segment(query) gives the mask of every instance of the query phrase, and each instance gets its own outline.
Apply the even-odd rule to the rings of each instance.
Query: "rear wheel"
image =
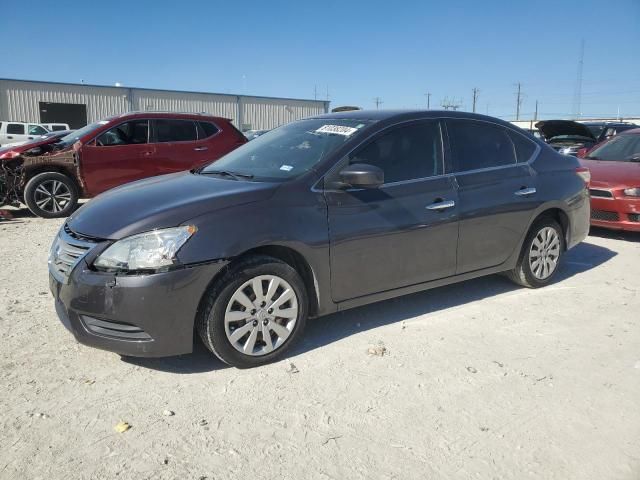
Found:
[[[30,211],[39,217],[48,218],[55,218],[66,217],[72,213],[77,204],[78,198],[78,193],[74,182],[66,175],[56,172],[45,172],[35,176],[28,181],[24,191],[24,200]]]
[[[538,288],[550,283],[556,273],[565,248],[563,230],[554,219],[545,217],[535,222],[526,238],[516,267],[507,273],[510,279],[520,285],[530,288]]]
[[[305,287],[298,273],[289,265],[272,257],[256,256],[247,259],[234,266],[206,293],[197,322],[197,330],[204,344],[225,363],[241,368],[257,366],[271,362],[281,357],[302,334],[305,326],[307,314],[307,297]]]

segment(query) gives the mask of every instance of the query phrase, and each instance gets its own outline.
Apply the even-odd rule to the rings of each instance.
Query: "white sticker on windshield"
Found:
[[[287,172],[292,170],[293,168],[293,166],[287,165],[282,165],[280,168],[280,170],[287,171]]]
[[[349,136],[358,131],[356,128],[344,126],[336,125],[324,125],[316,130],[317,133],[321,133],[336,134],[345,136]]]

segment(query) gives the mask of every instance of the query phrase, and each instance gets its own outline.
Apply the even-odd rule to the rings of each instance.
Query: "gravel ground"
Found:
[[[433,290],[311,321],[302,344],[284,361],[248,371],[225,367],[198,345],[192,355],[165,359],[128,359],[79,345],[57,320],[48,288],[46,261],[49,245],[61,222],[32,218],[22,210],[14,221],[0,223],[0,479],[176,478],[183,479],[376,479],[529,478],[552,479],[640,479],[640,236],[597,231],[568,254],[556,283],[541,290],[518,289],[499,275]],[[121,420],[132,427],[122,434],[113,429]]]

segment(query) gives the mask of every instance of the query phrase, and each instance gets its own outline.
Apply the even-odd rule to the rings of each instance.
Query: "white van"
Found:
[[[32,123],[0,121],[0,146],[5,144],[32,140],[49,132],[43,125]]]
[[[43,123],[39,124],[41,125],[48,129],[48,130],[53,132],[56,131],[70,130],[70,128],[69,124],[63,123]]]

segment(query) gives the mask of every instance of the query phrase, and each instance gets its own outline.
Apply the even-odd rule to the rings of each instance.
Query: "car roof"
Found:
[[[231,119],[223,117],[214,116],[204,112],[203,113],[183,112],[157,111],[133,111],[131,112],[127,112],[110,118],[109,120],[128,118],[163,118],[176,119],[199,120],[226,121],[231,121]]]
[[[618,133],[620,134],[617,135],[627,135],[632,134],[639,135],[640,133],[640,127],[637,128],[631,129]]]
[[[513,124],[494,117],[474,113],[458,111],[444,110],[351,110],[353,111],[335,112],[309,117],[316,119],[334,119],[382,121],[439,118],[471,119],[489,121],[514,128],[516,128]]]

